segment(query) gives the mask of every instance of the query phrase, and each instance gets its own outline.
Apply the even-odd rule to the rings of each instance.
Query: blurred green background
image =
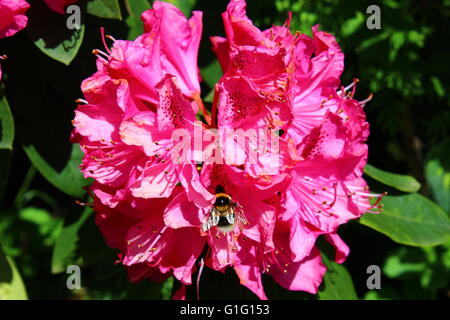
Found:
[[[311,25],[320,24],[320,29],[335,34],[345,54],[345,70],[342,81],[345,86],[358,77],[356,98],[363,101],[371,92],[375,96],[365,109],[371,128],[369,143],[369,163],[384,170],[414,177],[420,184],[419,194],[433,201],[436,205],[415,194],[401,205],[402,212],[437,212],[441,220],[430,217],[429,223],[440,224],[444,236],[438,241],[433,238],[433,229],[426,229],[427,217],[408,217],[424,227],[415,232],[418,239],[406,240],[401,227],[398,236],[374,223],[353,221],[341,227],[340,233],[352,250],[343,267],[332,262],[326,256],[327,248],[322,247],[329,271],[318,295],[283,290],[269,278],[264,279],[267,295],[275,299],[448,299],[450,295],[450,249],[448,219],[450,208],[450,135],[449,59],[450,0],[384,1],[323,0],[319,1],[279,0],[248,0],[248,15],[258,27],[264,28],[285,22],[288,11],[292,12],[291,28],[310,35]],[[20,298],[26,295],[31,299],[169,299],[178,282],[170,279],[163,283],[143,282],[136,284],[128,283],[125,270],[115,263],[118,253],[107,247],[94,223],[91,210],[75,202],[89,200],[82,188],[90,182],[83,180],[78,169],[81,157],[80,151],[69,143],[75,100],[81,97],[80,82],[95,72],[95,58],[91,53],[93,48],[103,48],[99,31],[101,26],[117,39],[133,39],[143,31],[138,14],[152,5],[146,1],[118,1],[106,0],[82,1],[82,31],[68,34],[53,32],[65,23],[65,18],[52,12],[39,0],[34,0],[29,11],[30,22],[28,28],[15,36],[0,40],[0,53],[9,55],[8,61],[1,61],[5,74],[0,86],[0,116],[4,133],[14,124],[15,139],[0,145],[0,247],[0,296]],[[199,59],[203,79],[202,90],[206,101],[211,101],[211,88],[221,75],[219,65],[210,49],[209,36],[224,34],[220,14],[226,9],[227,0],[171,0],[189,16],[192,9],[204,11],[204,29]],[[201,297],[211,299],[256,299],[252,293],[240,285],[232,271],[224,275],[206,270],[201,279]],[[394,201],[406,199],[404,190],[392,183],[383,184],[367,175],[372,191],[379,192],[388,191]],[[66,267],[71,264],[80,264],[82,272],[82,290],[66,289]],[[382,271],[381,290],[369,290],[366,285],[368,265],[379,265]],[[366,26],[367,6],[377,4],[381,11],[381,29],[369,30]],[[195,297],[194,286],[187,291],[190,297]],[[417,199],[422,199],[425,203],[420,207]]]

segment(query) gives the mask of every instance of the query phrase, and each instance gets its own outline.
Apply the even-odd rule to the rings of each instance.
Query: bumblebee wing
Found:
[[[214,211],[214,214],[208,219],[211,220],[212,226],[214,226],[218,225],[220,218],[217,214],[215,214],[216,212]]]
[[[244,215],[242,214],[240,215],[239,216],[239,220],[243,225],[244,223],[244,225],[248,223],[248,222]]]
[[[232,225],[235,223],[235,214],[233,209],[231,213],[230,211],[230,213],[226,215],[226,218],[229,224]]]
[[[202,225],[202,231],[205,232],[207,231],[214,226],[216,226],[219,222],[219,217],[216,213],[215,209],[214,209],[210,211],[209,215],[206,220]]]
[[[236,217],[237,219],[239,224],[246,225],[248,222],[245,216],[241,207],[237,206],[235,207]]]

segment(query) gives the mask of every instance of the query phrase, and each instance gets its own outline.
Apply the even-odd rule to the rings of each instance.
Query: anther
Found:
[[[117,41],[115,38],[110,35],[105,35],[105,37],[113,41],[113,42]]]
[[[77,100],[76,98],[75,103],[80,104],[87,104],[89,103],[85,100],[80,98],[78,99]]]

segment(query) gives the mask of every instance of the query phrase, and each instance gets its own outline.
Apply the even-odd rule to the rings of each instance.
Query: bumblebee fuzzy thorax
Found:
[[[216,199],[214,204],[214,208],[221,214],[223,214],[227,213],[230,209],[231,208],[232,200],[231,196],[225,193],[219,193],[217,194],[216,195]]]
[[[225,192],[224,188],[221,185],[216,186],[215,201],[202,223],[202,231],[206,232],[213,227],[217,227],[217,229],[224,233],[230,232],[234,230],[235,224],[242,228],[247,222],[242,211],[242,207],[235,202],[229,194]]]

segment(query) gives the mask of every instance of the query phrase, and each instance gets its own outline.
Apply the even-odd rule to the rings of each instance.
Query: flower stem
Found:
[[[199,94],[197,93],[193,95],[193,98],[195,102],[196,102],[200,109],[206,122],[207,122],[208,126],[211,126],[211,117],[208,111],[205,107]]]

